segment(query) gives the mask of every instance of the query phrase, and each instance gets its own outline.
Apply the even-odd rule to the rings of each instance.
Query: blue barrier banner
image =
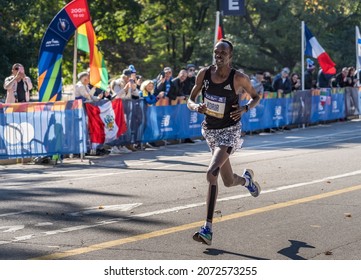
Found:
[[[261,99],[260,104],[256,107],[251,109],[246,113],[242,115],[242,131],[253,131],[281,127],[294,124],[302,124],[315,123],[320,121],[333,120],[345,117],[345,97],[343,93],[331,92],[330,88],[312,91],[299,91],[292,93],[290,97],[286,98],[267,98]],[[117,141],[110,143],[118,145],[123,144],[153,142],[160,140],[164,140],[194,138],[201,136],[201,124],[204,119],[204,115],[189,110],[186,104],[182,104],[171,106],[149,106],[141,99],[137,100],[123,100],[124,110],[128,130]],[[242,100],[241,104],[247,103],[247,100]]]
[[[76,154],[85,153],[86,149],[86,130],[84,112],[81,100],[76,101],[44,103],[28,103],[6,104],[0,104],[0,159],[51,155],[60,154],[68,154],[72,153]]]
[[[268,128],[272,128],[284,126],[291,123],[292,117],[292,112],[291,108],[292,104],[292,100],[288,98],[274,98],[270,99],[262,99],[257,107],[250,109],[248,113],[243,114],[242,119],[242,131],[251,131],[260,130]]]
[[[184,103],[176,106],[150,106],[146,108],[146,125],[144,133],[143,142],[151,142],[166,139],[182,139],[192,137],[201,137],[201,124],[204,118],[204,116],[195,112],[190,111]]]
[[[312,98],[311,123],[322,121],[334,120],[346,117],[345,98],[345,94],[331,93],[331,89],[322,89],[313,93],[315,94]]]

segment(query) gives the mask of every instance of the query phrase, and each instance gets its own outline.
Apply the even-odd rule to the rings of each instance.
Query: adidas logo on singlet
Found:
[[[232,90],[232,88],[230,84],[229,84],[223,88],[226,90]]]

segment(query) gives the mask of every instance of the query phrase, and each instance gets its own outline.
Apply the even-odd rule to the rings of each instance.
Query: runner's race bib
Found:
[[[205,105],[206,103],[207,109],[206,114],[210,116],[211,116],[222,119],[224,116],[225,109],[226,105],[226,97],[222,97],[209,94],[210,93],[205,93],[204,100]]]

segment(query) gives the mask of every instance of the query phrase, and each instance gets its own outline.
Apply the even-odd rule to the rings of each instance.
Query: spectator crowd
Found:
[[[175,75],[171,67],[164,67],[157,77],[153,79],[146,79],[138,73],[134,65],[131,65],[122,71],[121,75],[111,79],[108,88],[104,91],[90,85],[90,79],[89,70],[78,74],[78,81],[75,87],[75,99],[81,99],[85,102],[95,101],[101,99],[115,99],[132,100],[143,99],[148,106],[163,105],[171,105],[184,104],[189,96],[194,85],[197,69],[195,64],[188,64]],[[344,67],[341,72],[334,75],[325,74],[322,70],[316,71],[316,67],[312,59],[306,59],[306,69],[304,75],[304,86],[305,90],[321,88],[354,88],[359,87],[360,75],[361,71],[357,71],[354,67]],[[266,92],[276,92],[278,97],[288,97],[293,91],[302,90],[301,74],[295,72],[291,73],[290,68],[286,67],[273,77],[270,72],[264,72],[260,71],[250,75],[251,82],[257,93],[263,97]],[[30,92],[33,86],[30,79],[25,73],[24,68],[20,63],[13,64],[11,76],[5,79],[4,83],[4,87],[6,91],[6,103],[23,102],[28,102],[30,98]],[[346,106],[353,107],[357,101],[351,92],[345,91],[346,95]],[[138,147],[132,145],[125,147],[120,146],[112,151],[116,153],[135,151]],[[146,147],[153,147],[152,143],[146,143]],[[194,142],[190,139],[185,139],[185,142]]]

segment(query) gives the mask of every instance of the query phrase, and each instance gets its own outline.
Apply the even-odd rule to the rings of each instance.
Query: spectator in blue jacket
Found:
[[[273,82],[273,84],[272,86],[275,91],[277,91],[278,95],[284,97],[285,97],[285,94],[287,94],[291,93],[292,89],[291,79],[290,81],[289,76],[290,71],[288,67],[282,69],[281,73],[276,76]]]
[[[152,80],[145,80],[141,85],[140,90],[141,88],[140,97],[143,98],[144,98],[146,104],[150,105],[148,106],[154,105],[157,101],[157,99],[155,95],[154,94],[154,84]]]

